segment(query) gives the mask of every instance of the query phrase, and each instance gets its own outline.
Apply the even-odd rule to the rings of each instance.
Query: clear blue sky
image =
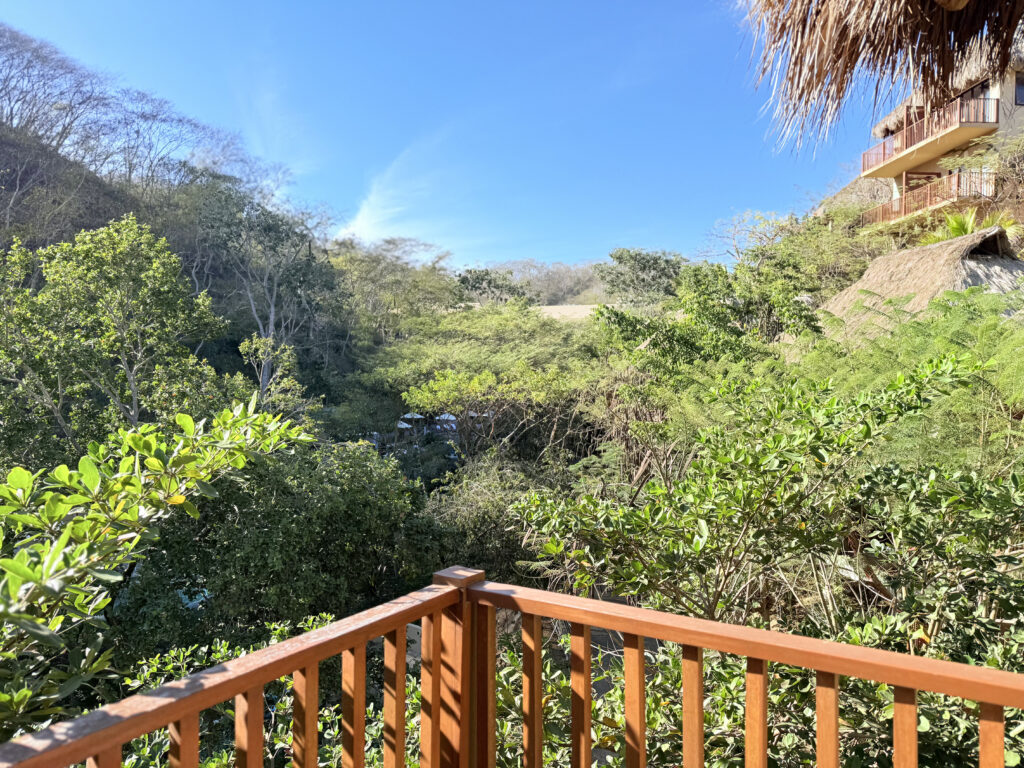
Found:
[[[457,265],[521,258],[568,262],[597,259],[620,245],[695,253],[716,221],[746,210],[802,211],[824,193],[851,178],[869,139],[870,113],[861,106],[850,111],[831,142],[812,151],[777,150],[763,109],[768,93],[754,89],[749,36],[732,0],[666,1],[509,2],[394,0],[328,1],[312,0],[180,0],[176,2],[34,0],[3,5],[3,20],[27,33],[50,41],[79,61],[167,99],[188,115],[240,134],[252,152],[292,168],[292,197],[333,210],[338,226],[370,239],[393,235],[420,238],[452,251]]]

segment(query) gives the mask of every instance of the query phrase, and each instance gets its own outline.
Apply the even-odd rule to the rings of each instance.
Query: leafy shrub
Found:
[[[300,448],[294,455],[265,457],[252,462],[238,483],[222,484],[218,497],[203,502],[195,519],[180,515],[162,531],[159,546],[119,593],[113,616],[119,644],[119,657],[126,663],[176,647],[210,643],[216,638],[236,644],[256,642],[254,635],[266,622],[297,622],[305,616],[323,613],[346,615],[420,587],[438,567],[440,535],[432,521],[421,513],[422,492],[403,477],[394,460],[381,458],[371,444],[316,444]]]
[[[155,526],[179,509],[193,516],[197,511],[190,497],[215,494],[211,481],[228,472],[242,469],[251,455],[276,451],[304,438],[300,431],[272,416],[255,414],[254,403],[218,414],[209,425],[178,415],[179,434],[164,437],[149,425],[121,432],[107,444],[92,443],[74,471],[62,465],[47,473],[14,468],[0,489],[2,523],[0,609],[3,619],[0,649],[5,661],[0,686],[0,737],[8,738],[35,725],[75,711],[71,698],[110,667],[111,651],[104,643],[104,613],[110,602],[110,585],[120,581],[125,570],[144,557],[155,536]]]

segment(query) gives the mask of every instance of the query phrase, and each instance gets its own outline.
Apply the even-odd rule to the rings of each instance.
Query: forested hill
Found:
[[[461,271],[431,245],[400,239],[369,243],[333,238],[331,219],[315,206],[289,202],[281,170],[247,154],[235,137],[192,120],[158,97],[122,87],[36,40],[0,24],[0,468],[8,480],[0,485],[0,740],[29,731],[423,586],[431,572],[455,563],[484,569],[491,578],[625,600],[659,610],[1024,671],[1024,492],[1017,473],[1024,453],[1021,291],[947,293],[913,316],[902,299],[877,304],[850,335],[818,307],[858,279],[876,257],[921,239],[938,240],[988,224],[975,212],[866,229],[850,199],[839,198],[812,215],[741,214],[712,231],[710,252],[691,257],[624,246],[583,265],[549,264],[547,255]],[[777,765],[795,764],[813,752],[813,685],[793,670],[772,669],[771,750]],[[743,753],[740,660],[720,656],[708,664],[709,764],[728,765]],[[843,687],[844,753],[857,765],[884,765],[891,690],[865,685]],[[649,655],[651,765],[680,765],[679,658],[665,647]],[[969,766],[978,730],[963,706],[921,696],[921,760]],[[506,650],[497,680],[501,766],[520,764],[518,653]],[[1007,208],[992,214],[1018,240],[1024,144],[983,148],[976,161],[999,174]],[[289,751],[290,683],[268,684],[267,750],[282,765]],[[222,707],[202,714],[202,757],[211,767],[231,761],[232,717]],[[621,686],[595,698],[600,743],[613,748],[622,732]],[[557,626],[545,654],[545,701],[569,698]],[[321,763],[337,763],[341,739],[336,692],[326,690]],[[159,763],[168,748],[165,732],[127,746],[127,765]],[[567,724],[546,720],[545,762],[568,764]],[[1019,759],[1024,723],[1008,710],[1008,763]],[[380,722],[368,729],[367,762],[382,763]],[[541,312],[537,305],[594,305],[594,312]],[[610,655],[599,666],[614,682],[622,672]]]

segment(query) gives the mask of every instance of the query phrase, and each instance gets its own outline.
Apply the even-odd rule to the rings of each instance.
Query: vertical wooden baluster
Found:
[[[571,702],[571,768],[590,768],[592,749],[592,729],[591,725],[592,707],[592,682],[591,665],[592,661],[591,630],[590,626],[572,623],[570,633],[570,669],[572,697]]]
[[[439,667],[440,684],[440,768],[469,768],[474,755],[478,713],[474,711],[474,658],[479,652],[475,640],[474,617],[474,604],[470,598],[469,588],[486,580],[484,571],[454,566],[434,573],[433,584],[458,588],[458,601],[443,610],[441,618],[441,651]]]
[[[461,652],[458,618],[451,616],[449,612],[460,609],[460,603],[442,612],[441,623],[441,651],[439,668],[441,681],[440,690],[440,723],[439,727],[440,741],[440,768],[458,768],[460,755],[460,718],[461,712],[457,689],[461,683],[459,671]]]
[[[838,676],[832,673],[818,671],[816,675],[816,743],[817,768],[839,768],[838,702]]]
[[[292,763],[295,768],[318,768],[318,730],[319,696],[318,684],[319,666],[315,662],[295,672],[293,679],[294,700],[293,705],[293,730]]]
[[[441,613],[438,611],[421,619],[421,708],[420,726],[421,732],[421,757],[420,768],[440,768],[440,670],[436,667],[440,664],[441,652]]]
[[[88,758],[86,762],[87,768],[120,768],[122,764],[122,745],[110,747],[94,756]]]
[[[199,712],[184,717],[180,720],[170,724],[168,729],[170,740],[168,760],[170,768],[198,768],[199,758]]]
[[[542,621],[540,615],[522,614],[523,667],[523,718],[524,768],[542,768],[543,731],[542,690]]]
[[[704,696],[703,673],[703,649],[690,646],[683,646],[683,764],[684,768],[704,768],[704,743],[705,737],[703,703]]]
[[[441,621],[440,692],[440,735],[441,739],[440,768],[469,768],[470,745],[473,723],[469,704],[470,698],[473,619],[472,604],[467,600],[464,588],[460,593],[460,602],[443,610]]]
[[[917,768],[918,764],[917,719],[916,690],[902,687],[895,687],[894,692],[894,708],[893,731],[894,755],[894,768]]]
[[[645,679],[644,637],[626,633],[624,638],[625,710],[625,768],[646,768],[646,708]]]
[[[475,739],[474,751],[476,768],[494,768],[496,761],[496,698],[495,687],[496,665],[496,642],[495,609],[491,606],[477,604],[475,608],[476,614],[474,621],[476,647],[474,680]]]
[[[366,653],[365,644],[361,644],[353,648],[347,649],[342,653],[342,743],[343,749],[342,768],[363,768],[365,759],[365,729]]]
[[[406,664],[407,646],[406,626],[402,625],[384,636],[383,720],[383,768],[405,768],[405,723],[406,701]]]
[[[1001,706],[992,704],[980,703],[979,730],[979,768],[1003,768],[1004,764],[1005,737],[1004,712]]]
[[[263,768],[264,762],[264,691],[261,685],[236,696],[235,701],[235,768]]]
[[[768,693],[767,662],[754,658],[747,659],[745,721],[745,768],[767,768],[767,709]]]

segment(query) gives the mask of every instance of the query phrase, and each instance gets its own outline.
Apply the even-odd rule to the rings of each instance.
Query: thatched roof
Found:
[[[989,70],[985,59],[976,45],[955,74],[950,86],[952,92],[962,92],[990,77],[1000,74]],[[904,99],[888,114],[872,128],[872,136],[881,139],[903,127],[907,107],[921,107],[927,105],[927,100],[923,92],[919,90]],[[1024,70],[1024,39],[1019,30],[1010,51],[1009,70]]]
[[[823,133],[834,124],[844,103],[858,91],[871,93],[876,105],[893,95],[893,89],[904,87],[922,93],[928,104],[941,104],[955,94],[958,74],[974,56],[987,73],[1005,72],[1010,65],[1017,30],[1024,15],[1024,0],[744,0],[762,51],[760,76],[771,81],[776,116],[785,137],[811,129]]]
[[[907,107],[922,107],[924,102],[921,92],[915,92],[901,101],[897,106],[876,124],[872,128],[871,133],[874,138],[882,139],[902,128],[905,117],[905,111]]]
[[[923,310],[932,299],[947,291],[960,291],[972,286],[984,285],[994,292],[1006,293],[1019,287],[1018,283],[1024,276],[1024,262],[1015,257],[1004,229],[996,226],[972,234],[930,245],[894,252],[873,260],[861,279],[825,303],[822,310],[844,320],[848,328],[856,328],[872,316],[871,309],[880,309],[887,300],[911,297],[901,309],[912,312]]]

